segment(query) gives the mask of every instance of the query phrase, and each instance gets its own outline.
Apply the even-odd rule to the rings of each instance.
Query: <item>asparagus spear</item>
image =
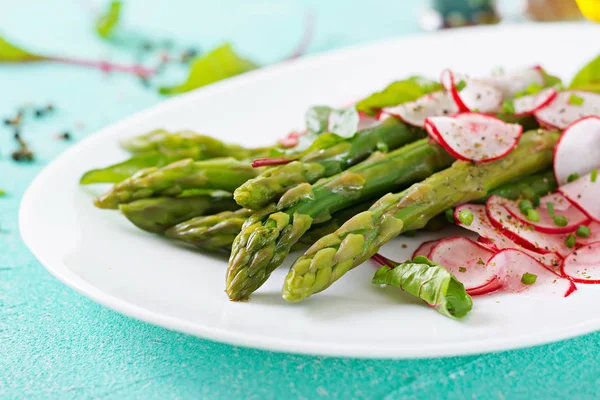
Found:
[[[249,162],[239,161],[232,158],[218,158],[204,161],[195,161],[191,159],[180,160],[161,168],[151,168],[143,170],[129,178],[117,184],[109,191],[96,200],[95,205],[101,208],[116,208],[120,204],[127,203],[144,198],[162,196],[174,197],[189,189],[220,189],[232,192],[240,185],[249,179],[255,177],[265,169],[263,168],[253,168]]]
[[[375,152],[368,159],[335,176],[323,179],[313,185],[306,183],[297,186],[284,194],[277,205],[278,212],[268,214],[263,217],[249,220],[236,238],[232,248],[226,280],[226,292],[232,300],[243,300],[264,283],[274,269],[282,263],[292,247],[309,228],[312,224],[327,220],[330,215],[351,205],[382,194],[395,187],[402,187],[425,178],[433,173],[450,165],[453,159],[444,149],[425,138],[386,154]]]
[[[451,207],[483,197],[493,188],[500,186],[521,175],[531,174],[549,167],[552,162],[554,146],[559,136],[558,132],[547,132],[539,130],[525,133],[516,149],[502,159],[484,164],[474,165],[470,163],[457,161],[449,168],[436,174],[400,193],[385,195],[367,211],[357,215],[348,221],[334,233],[321,238],[302,256],[295,261],[284,282],[283,297],[289,301],[299,301],[328,287],[349,270],[359,265],[377,252],[381,246],[404,231],[422,228],[431,218]]]
[[[148,198],[134,201],[127,204],[121,204],[119,207],[123,215],[139,228],[146,231],[156,233],[162,233],[167,229],[179,223],[204,214],[220,212],[226,210],[233,210],[238,207],[231,197],[218,194],[201,194],[197,195],[176,198],[166,197]]]
[[[262,208],[275,201],[290,188],[302,183],[314,183],[320,178],[332,176],[363,160],[370,154],[379,149],[392,150],[425,136],[425,131],[407,125],[395,118],[389,118],[378,125],[360,132],[327,148],[318,148],[303,156],[297,161],[269,169],[257,177],[246,182],[234,191],[234,198],[240,206],[255,210]]]
[[[121,141],[121,146],[128,151],[134,154],[145,153],[155,151],[168,156],[183,158],[193,158],[197,160],[225,157],[229,157],[241,160],[252,158],[265,157],[276,147],[268,147],[251,149],[238,145],[225,143],[222,141],[208,136],[185,130],[176,132],[169,132],[163,129],[159,129]]]

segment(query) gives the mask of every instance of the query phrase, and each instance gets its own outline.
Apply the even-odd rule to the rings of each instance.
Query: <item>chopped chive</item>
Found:
[[[569,183],[574,181],[578,179],[581,176],[577,173],[572,173],[574,174],[570,174],[567,179]]]
[[[578,227],[576,231],[576,235],[583,238],[587,238],[590,235],[591,231],[589,227],[584,225],[582,225]]]
[[[461,210],[459,214],[458,219],[465,225],[469,226],[473,222],[474,216],[472,212],[468,210]]]
[[[532,208],[528,210],[527,211],[526,218],[528,221],[535,222],[539,222],[540,220],[540,215],[538,211]]]
[[[547,205],[548,212],[551,217],[554,218],[555,214],[554,208],[554,204],[550,202],[548,202]]]
[[[568,100],[568,104],[580,106],[584,103],[584,99],[581,97],[574,94],[571,94],[571,95]]]
[[[450,208],[445,211],[445,216],[448,221],[453,224],[455,224],[456,223],[454,217],[454,209],[452,208]]]
[[[595,183],[597,179],[598,174],[598,170],[592,170],[591,174],[591,178],[590,179],[592,183]]]
[[[515,114],[514,102],[511,100],[504,100],[502,104],[502,108],[505,113],[508,114]]]
[[[532,199],[533,206],[537,208],[538,207],[539,207],[541,203],[540,201],[540,197],[536,195]]]
[[[568,224],[568,219],[565,217],[560,215],[558,216],[553,217],[553,222],[554,220],[555,225],[562,227],[567,226]]]
[[[455,84],[455,88],[460,92],[462,90],[466,87],[466,82],[464,80],[460,80],[459,82]]]
[[[531,285],[535,283],[537,279],[537,275],[529,273],[524,273],[522,276],[521,281],[522,283],[527,285]]]
[[[521,200],[518,205],[519,208],[522,214],[527,215],[528,211],[534,208],[532,202],[529,200]]]
[[[575,246],[576,242],[576,238],[573,234],[569,234],[565,242],[566,246],[570,248],[572,248]]]

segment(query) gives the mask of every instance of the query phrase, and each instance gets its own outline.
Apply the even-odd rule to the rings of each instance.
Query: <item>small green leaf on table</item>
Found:
[[[121,10],[122,4],[121,0],[112,0],[105,12],[99,16],[96,22],[96,31],[101,37],[105,39],[109,39],[113,33],[119,22],[121,14]]]

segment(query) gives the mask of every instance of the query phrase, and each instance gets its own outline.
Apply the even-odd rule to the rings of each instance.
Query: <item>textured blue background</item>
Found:
[[[54,102],[58,112],[40,121],[26,121],[23,131],[39,158],[32,165],[17,165],[8,157],[13,148],[12,131],[0,126],[0,187],[10,193],[0,201],[0,398],[248,398],[336,398],[427,399],[432,398],[467,399],[598,398],[600,385],[599,334],[530,349],[489,355],[413,361],[357,360],[287,355],[229,346],[175,333],[121,316],[80,296],[51,277],[25,247],[18,234],[17,211],[21,195],[38,171],[71,144],[53,139],[55,132],[70,129],[77,139],[163,99],[153,91],[143,88],[135,79],[124,75],[104,75],[96,71],[57,65],[42,64],[26,66],[0,66],[0,116],[10,116],[20,104]],[[322,1],[265,0],[177,1],[128,0],[124,21],[129,29],[157,38],[170,37],[183,44],[198,45],[206,49],[231,38],[241,51],[264,64],[280,59],[297,43],[302,31],[302,15],[307,6],[316,13],[316,33],[309,52],[317,52],[351,44],[418,31],[415,15],[421,0]],[[0,10],[0,34],[44,52],[131,62],[131,55],[98,40],[92,29],[93,7],[101,2],[68,0],[2,0]]]

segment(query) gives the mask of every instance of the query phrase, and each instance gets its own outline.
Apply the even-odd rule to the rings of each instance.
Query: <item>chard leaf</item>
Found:
[[[351,137],[357,132],[360,118],[358,113],[354,107],[340,109],[336,109],[326,106],[314,106],[308,110],[305,117],[307,130],[311,133],[318,135],[328,132],[334,133],[342,137]]]
[[[571,82],[569,86],[570,89],[574,89],[590,91],[600,93],[600,56],[598,56],[583,67],[575,76]]]
[[[215,82],[247,72],[260,67],[258,65],[236,54],[231,45],[228,43],[213,50],[204,56],[198,58],[192,63],[187,81],[179,85],[171,87],[162,87],[158,90],[161,94],[168,95],[183,93]]]
[[[114,30],[118,25],[121,14],[121,10],[122,4],[121,0],[113,0],[103,14],[99,16],[96,22],[96,31],[102,38],[107,39],[111,36]]]
[[[463,318],[472,308],[472,299],[466,292],[463,284],[453,275],[441,266],[419,255],[412,260],[401,264],[389,261],[389,265],[385,265],[378,269],[372,281],[375,284],[385,284],[399,288],[414,296],[418,297],[442,314],[452,318]]]
[[[0,37],[0,62],[21,62],[38,61],[47,59],[46,57],[27,51],[15,45]]]
[[[418,76],[412,76],[407,79],[394,82],[389,85],[382,91],[374,93],[357,103],[356,108],[359,112],[364,112],[370,115],[376,114],[381,108],[393,106],[403,103],[416,100],[418,98],[430,93],[441,90],[442,86],[439,82],[430,80],[426,78]]]

